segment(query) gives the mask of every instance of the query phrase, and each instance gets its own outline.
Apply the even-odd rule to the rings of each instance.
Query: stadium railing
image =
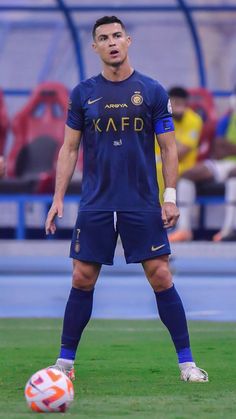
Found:
[[[25,209],[27,204],[32,203],[38,203],[43,204],[45,215],[45,221],[46,219],[47,212],[52,202],[52,195],[35,195],[24,194],[20,195],[0,195],[0,204],[6,202],[14,202],[17,206],[17,221],[16,225],[14,229],[14,238],[17,240],[22,240],[26,238],[27,225],[26,224],[26,213]],[[215,195],[211,196],[207,195],[199,195],[196,202],[200,207],[199,228],[203,228],[204,226],[205,207],[208,205],[216,205],[224,203],[224,195]],[[67,195],[65,198],[65,204],[70,203],[74,203],[79,204],[80,200],[80,195]],[[0,237],[3,238],[1,232],[1,226],[0,229]],[[52,236],[48,236],[48,238],[52,238]]]

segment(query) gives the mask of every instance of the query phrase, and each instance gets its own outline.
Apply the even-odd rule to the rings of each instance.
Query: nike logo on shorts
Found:
[[[165,245],[164,243],[163,245],[157,246],[153,246],[151,247],[151,251],[156,251],[164,247]]]
[[[93,104],[102,99],[102,97],[100,97],[98,98],[93,100],[89,99],[88,101],[88,105],[89,105]]]

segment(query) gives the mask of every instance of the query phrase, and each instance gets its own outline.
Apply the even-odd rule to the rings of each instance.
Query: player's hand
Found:
[[[162,219],[164,224],[164,228],[167,228],[174,227],[179,217],[179,211],[177,207],[174,203],[164,202],[162,208]]]
[[[62,218],[63,214],[63,203],[64,202],[60,201],[55,202],[53,201],[52,205],[48,213],[45,225],[45,230],[47,235],[50,234],[55,234],[56,228],[55,219],[57,215],[60,218]]]

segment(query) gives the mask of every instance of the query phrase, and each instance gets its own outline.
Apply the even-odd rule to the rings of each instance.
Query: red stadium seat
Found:
[[[26,192],[33,188],[32,192],[51,192],[53,188],[56,161],[59,149],[63,142],[64,134],[64,127],[66,116],[68,97],[68,92],[65,86],[59,83],[53,82],[46,82],[41,84],[33,91],[32,95],[23,109],[15,117],[12,124],[12,130],[14,136],[12,148],[9,154],[7,164],[7,172],[8,176],[17,180],[16,184],[18,191],[20,191],[19,184],[26,182],[28,185]]]
[[[202,132],[200,138],[199,146],[198,161],[204,160],[210,156],[212,143],[215,133],[217,119],[215,106],[212,94],[208,90],[204,88],[193,88],[188,90],[189,94],[189,103],[190,107],[202,117],[204,123],[203,124]]]
[[[3,155],[5,146],[7,132],[9,125],[9,121],[3,95],[2,91],[0,89],[0,155]]]

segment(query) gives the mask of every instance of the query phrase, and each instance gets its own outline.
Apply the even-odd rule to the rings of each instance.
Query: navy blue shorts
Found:
[[[87,262],[93,262],[112,266],[118,236],[119,234],[124,250],[125,258],[127,263],[135,263],[154,258],[158,256],[171,253],[166,230],[163,226],[160,209],[154,212],[119,212],[115,213],[110,211],[105,212],[101,211],[80,211],[78,215],[72,238],[70,253],[71,258]]]

